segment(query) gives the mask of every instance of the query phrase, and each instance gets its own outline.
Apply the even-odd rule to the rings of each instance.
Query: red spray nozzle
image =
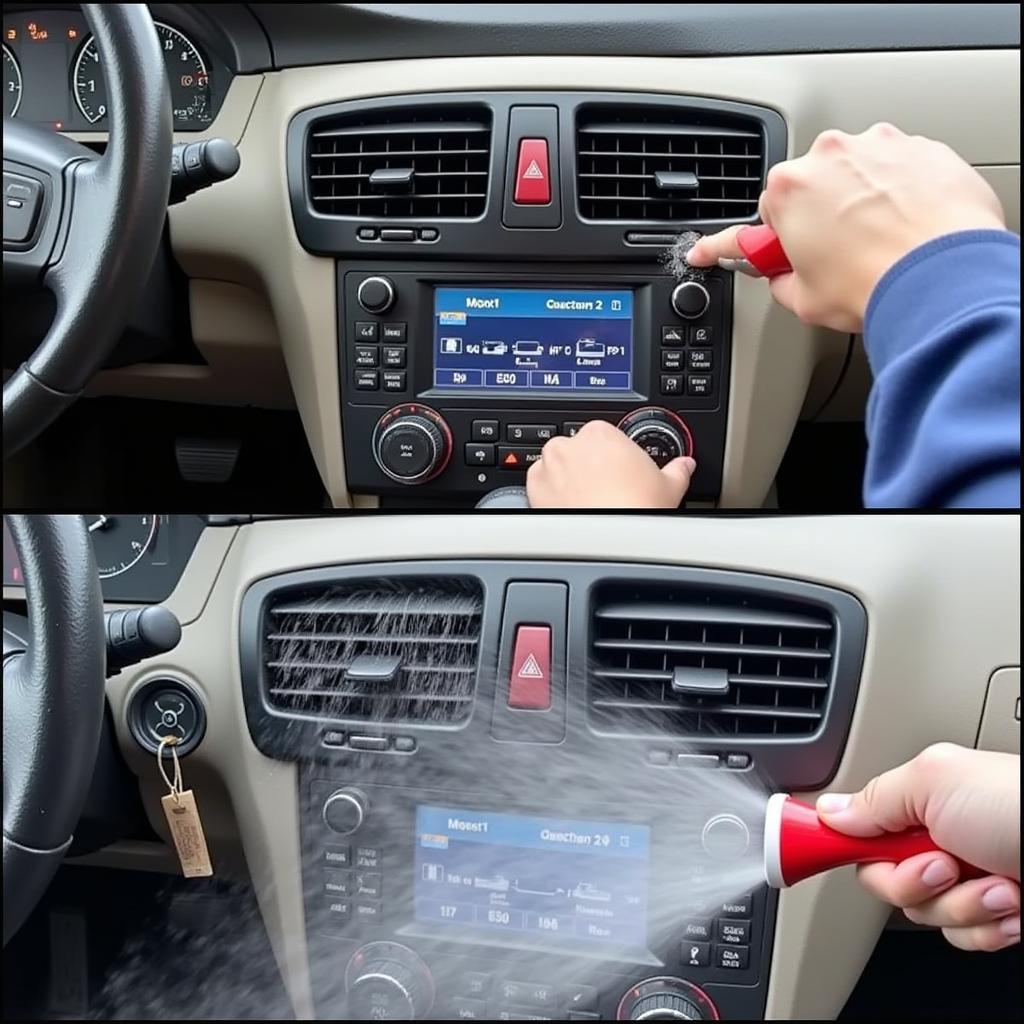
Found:
[[[821,821],[814,807],[781,793],[770,797],[766,812],[764,840],[764,870],[769,885],[776,888],[785,888],[814,875],[838,866],[881,861],[900,862],[919,853],[932,851],[943,852],[923,827],[866,838],[849,836],[832,829]],[[980,877],[987,873],[960,860],[962,878]]]

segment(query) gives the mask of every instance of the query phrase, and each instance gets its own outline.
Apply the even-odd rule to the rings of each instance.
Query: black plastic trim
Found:
[[[1020,46],[1020,5],[1000,4],[723,4],[623,5],[537,4],[480,5],[279,3],[250,5],[271,39],[276,67],[407,58],[519,55],[701,56],[1014,47]]]
[[[298,761],[320,759],[340,763],[372,755],[324,749],[319,740],[324,727],[337,725],[328,719],[290,717],[270,708],[264,698],[261,631],[266,605],[274,594],[284,588],[379,577],[466,576],[479,580],[484,591],[476,703],[472,717],[456,729],[403,724],[394,728],[416,737],[418,770],[424,784],[431,769],[453,785],[467,745],[492,743],[490,713],[497,687],[503,602],[506,585],[515,580],[568,583],[566,732],[564,743],[546,748],[553,761],[578,759],[581,753],[600,759],[602,749],[627,759],[634,753],[640,781],[668,785],[672,769],[650,767],[646,760],[651,747],[672,743],[691,752],[750,753],[756,770],[772,787],[790,790],[814,789],[828,783],[837,769],[849,729],[858,690],[867,632],[867,614],[858,599],[840,590],[792,579],[742,572],[685,567],[656,567],[632,564],[461,560],[363,564],[303,570],[265,578],[251,584],[242,599],[239,629],[239,656],[246,720],[254,743],[267,756]],[[808,737],[680,737],[627,734],[599,735],[587,725],[585,680],[589,657],[590,616],[594,586],[615,580],[654,582],[735,589],[809,603],[831,610],[836,630],[832,683],[821,729]],[[504,744],[495,744],[489,759],[498,771]],[[393,728],[383,722],[377,731],[387,735]]]

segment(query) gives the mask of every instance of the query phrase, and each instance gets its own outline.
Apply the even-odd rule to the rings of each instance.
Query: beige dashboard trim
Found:
[[[180,262],[190,276],[235,282],[265,292],[272,308],[297,405],[325,487],[335,507],[349,507],[341,439],[333,262],[305,252],[298,244],[291,218],[285,168],[285,135],[288,122],[299,111],[318,104],[383,95],[431,91],[613,89],[713,96],[759,103],[777,109],[788,121],[790,153],[802,152],[828,126],[856,132],[881,119],[948,142],[975,165],[1007,165],[1019,184],[1020,50],[951,51],[947,50],[711,58],[507,57],[393,61],[291,69],[266,75],[241,143],[242,167],[237,177],[170,210],[172,241]],[[762,283],[737,281],[730,409],[722,503],[734,507],[758,507],[764,501],[802,407],[820,353],[830,349],[825,332],[807,327],[773,305]]]
[[[125,698],[133,687],[167,670],[193,681],[208,702],[209,736],[184,764],[201,802],[208,799],[213,855],[237,863],[242,852],[298,1017],[311,1016],[303,916],[295,768],[263,757],[251,742],[243,711],[237,650],[240,603],[246,587],[259,578],[304,567],[406,559],[483,558],[628,561],[738,569],[835,585],[859,597],[869,616],[863,677],[848,744],[833,787],[848,790],[942,738],[973,747],[991,674],[1000,666],[1019,664],[1020,524],[1015,516],[895,516],[737,518],[580,515],[544,517],[542,530],[535,516],[354,516],[262,522],[239,528],[199,618],[186,627],[178,650],[125,671],[107,684],[125,760],[142,778],[142,791],[155,825],[159,826],[153,765],[133,744],[124,725]],[[887,907],[864,895],[847,869],[796,886],[781,893],[767,1014],[776,1019],[825,1019],[835,1017],[863,968],[888,915]]]

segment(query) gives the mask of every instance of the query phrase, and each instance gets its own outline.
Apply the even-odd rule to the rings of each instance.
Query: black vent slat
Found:
[[[316,121],[308,136],[306,174],[310,202],[315,212],[330,216],[417,219],[421,218],[464,219],[480,217],[486,206],[490,173],[491,125],[489,109],[470,105],[443,105],[339,114]],[[411,177],[401,190],[383,188],[383,171],[411,171]]]
[[[746,221],[755,217],[765,174],[765,137],[759,119],[727,112],[696,112],[681,106],[674,112],[641,104],[599,105],[581,107],[576,124],[578,204],[582,218],[599,221],[627,221],[633,223],[680,221],[689,223]],[[686,187],[665,187],[666,180],[687,181]]]
[[[618,581],[604,584],[596,590],[592,611],[587,698],[590,724],[601,732],[708,737],[813,736],[823,725],[829,701],[835,658],[836,627],[832,610],[816,604],[746,590]],[[721,688],[680,687],[679,678],[722,679]]]
[[[619,639],[597,640],[594,645],[596,649],[615,649],[679,653],[736,654],[742,656],[758,656],[830,660],[831,655],[830,651],[776,646],[759,646],[739,644],[721,644],[698,642]]]
[[[477,581],[458,578],[408,578],[369,580],[290,591],[269,604],[264,616],[262,665],[266,699],[270,706],[286,714],[314,717],[321,720],[448,725],[464,722],[472,712],[480,653],[482,591]],[[385,664],[387,673],[366,672],[366,667]]]

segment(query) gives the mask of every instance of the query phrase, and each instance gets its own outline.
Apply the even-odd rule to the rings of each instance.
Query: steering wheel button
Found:
[[[4,171],[3,242],[20,243],[25,242],[31,237],[40,205],[42,187],[37,181]]]

